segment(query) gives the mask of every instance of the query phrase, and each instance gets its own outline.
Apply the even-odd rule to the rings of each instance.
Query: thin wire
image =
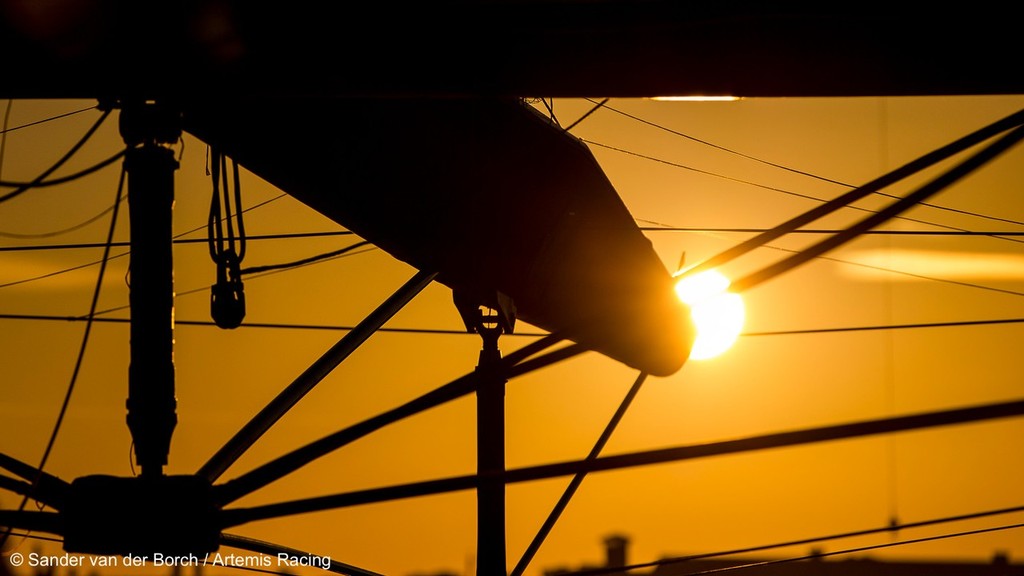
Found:
[[[68,152],[49,168],[43,172],[35,179],[31,182],[12,191],[0,197],[0,203],[10,200],[37,186],[41,182],[45,180],[45,178],[58,169],[68,160],[75,155],[82,146],[89,141],[89,140],[111,113],[110,108],[102,113],[100,117],[83,136]]]
[[[0,237],[5,237],[17,239],[35,239],[57,237],[84,228],[97,221],[107,214],[114,210],[115,206],[110,206],[94,216],[86,220],[79,223],[63,229],[41,233],[30,233],[26,234],[6,232],[0,231]],[[96,245],[91,245],[91,247],[96,247]]]
[[[295,268],[340,256],[362,247],[370,245],[369,241],[361,241],[340,249],[299,260],[291,262],[271,265],[257,266],[241,269],[239,274],[254,274],[276,270],[282,270]]]
[[[763,164],[822,181],[842,186],[849,186],[848,184],[796,169],[780,164],[775,163],[750,155],[686,134],[628,113],[611,106],[604,106],[604,108],[633,120],[694,142]],[[585,98],[588,102],[595,103],[591,98]]]
[[[100,241],[93,243],[52,244],[42,245],[14,246],[0,246],[0,252],[37,251],[83,249],[101,248],[106,245]],[[254,241],[289,239],[304,239],[322,237],[351,236],[355,234],[350,231],[333,231],[325,232],[289,233],[248,236],[247,240]],[[172,244],[185,244],[208,243],[206,238],[196,238],[186,239],[180,238],[172,241]],[[130,247],[130,242],[125,241],[111,243],[113,247]],[[105,212],[109,212],[114,207],[110,206]]]
[[[104,255],[93,294],[90,306],[89,320],[86,324],[82,340],[71,378],[68,386],[56,421],[37,469],[39,474],[33,483],[33,486],[37,485],[53,448],[74,391],[84,358],[93,323],[91,319],[95,312],[101,291],[110,249],[109,245],[104,250]],[[122,169],[121,177],[118,185],[116,198],[107,237],[108,244],[112,242],[115,231],[120,202],[125,180],[126,171]],[[0,539],[0,550],[7,541],[10,532],[9,528]],[[17,511],[22,511],[30,498],[27,494],[22,500]]]
[[[789,172],[832,184],[854,189],[855,185],[825,177],[812,173],[769,161],[700,139],[628,113],[610,106],[604,106],[606,109],[647,125],[704,145],[769,166]],[[1021,221],[992,216],[955,208],[924,202],[920,205],[931,208],[990,220],[1013,224],[1024,225]],[[873,194],[894,199],[900,198],[898,196],[875,190]],[[586,97],[587,101],[594,103],[594,101]]]
[[[41,280],[96,265],[102,262],[98,260],[38,276],[10,282],[4,284],[0,284],[0,289],[31,282]],[[252,210],[259,208],[288,195],[284,193],[246,209],[246,211]],[[202,225],[174,236],[173,239],[179,239],[189,234],[206,229],[206,225]],[[110,260],[121,258],[130,254],[130,251],[111,256]]]
[[[11,128],[4,128],[2,134],[15,131],[29,127],[45,123],[46,123],[98,108],[94,105],[89,107],[74,111],[58,115],[44,119],[27,123]]]
[[[683,572],[674,576],[694,576],[757,567],[842,555],[871,551],[894,547],[976,535],[1013,529],[1024,528],[1024,523],[1013,524],[959,532],[899,541],[852,548],[829,552],[820,552],[796,557],[758,562],[695,572]]]
[[[19,537],[25,539],[31,539],[59,543],[63,542],[63,539],[58,537],[41,536],[39,535],[27,532],[11,532],[11,536]]]
[[[510,574],[510,576],[522,576],[546,538],[580,486],[586,475],[586,471],[581,471],[574,475],[560,498]],[[647,377],[646,373],[641,372],[622,401],[588,455],[586,461],[592,461],[599,457],[614,431],[638,393]]]
[[[655,561],[632,564],[620,567],[603,567],[573,572],[574,576],[595,576],[609,574],[619,574],[638,569],[673,565],[691,561],[732,556],[775,549],[868,535],[943,523],[956,522],[961,520],[1022,511],[1024,507],[1008,509],[899,525],[820,537],[739,549],[671,558],[663,558]],[[1024,524],[1012,524],[991,528],[953,533],[919,539],[893,542],[859,548],[847,549],[825,553],[819,552],[804,556],[768,561],[766,563],[783,563],[865,551],[885,547],[919,543],[931,540],[965,536],[994,531],[1024,527]],[[737,569],[764,565],[765,562],[740,565],[726,569]],[[689,576],[693,574],[706,574],[717,570],[692,573],[682,573],[675,576]]]
[[[468,490],[478,487],[482,481],[501,478],[507,485],[573,475],[580,471],[597,472],[631,469],[641,466],[681,462],[690,460],[881,435],[1024,416],[1024,399],[1007,402],[860,421],[850,423],[764,434],[738,439],[687,445],[600,457],[592,461],[580,460],[537,465],[507,470],[500,473],[479,473],[389,486],[222,511],[222,525],[228,527],[255,521],[353,506]],[[214,486],[215,491],[224,493],[214,497],[222,506],[266,484],[262,479],[256,487],[250,480],[247,487],[232,487],[230,483]],[[453,392],[450,387],[461,383],[457,380],[436,390],[452,397],[441,400],[446,401],[465,394],[461,391]],[[571,345],[548,356],[561,352],[576,353]],[[277,465],[278,472],[291,473]],[[554,362],[570,357],[565,355]],[[257,475],[266,475],[256,469]]]
[[[862,235],[927,236],[972,237],[977,236],[1024,236],[1024,231],[994,231],[944,230],[876,230],[865,231]],[[658,223],[644,219],[637,219],[637,221],[656,225],[638,227],[643,232],[712,233],[749,233],[753,234],[765,232],[770,229],[764,228],[701,227],[681,227]],[[302,239],[356,235],[347,229],[339,231],[326,231],[253,235],[247,236],[247,241],[257,241],[291,239]],[[0,246],[0,252],[39,251],[101,248],[105,244],[98,242],[93,243],[79,243],[13,246]],[[841,229],[798,229],[788,234],[829,235],[839,233]],[[173,244],[207,243],[205,238],[194,238],[188,239],[180,238],[172,241]],[[113,242],[112,247],[130,247],[130,241]],[[104,213],[113,209],[109,206]]]
[[[127,149],[123,149],[110,157],[91,166],[71,174],[35,183],[3,180],[0,180],[0,186],[5,187],[25,187],[30,186],[34,188],[40,188],[61,185],[84,177],[92,174],[115,162],[126,154]]]
[[[8,99],[7,102],[3,119],[2,128],[2,132],[0,132],[0,175],[2,175],[6,149],[7,137],[7,132],[11,110],[13,105],[13,99]]]
[[[877,213],[830,237],[782,261],[742,278],[733,284],[733,289],[741,292],[792,269],[857,237],[861,231],[867,230],[898,216],[904,211],[921,201],[928,198],[987,163],[1024,139],[1024,124],[1014,129],[963,162]]]
[[[592,108],[579,118],[571,124],[568,127],[564,128],[564,132],[568,132],[588,117],[606,104],[611,98],[605,98],[601,101],[596,103]]]
[[[234,501],[290,474],[316,460],[389,425],[474,392],[482,373],[477,371],[463,376],[396,407],[352,425],[307,444],[222,484],[214,486],[215,498],[222,506]],[[581,345],[572,344],[529,360],[523,359],[562,341],[562,335],[552,334],[529,344],[505,356],[500,360],[496,370],[509,378],[527,373],[585,352]]]
[[[800,329],[769,331],[743,332],[739,336],[750,337],[804,335],[870,331],[939,328],[1018,324],[1024,323],[1024,318],[1009,318],[1005,319],[993,319],[887,325],[877,325],[808,329]],[[247,323],[239,328],[249,328],[289,330],[350,331],[354,326],[311,324],[277,323]],[[78,322],[88,321],[86,316],[67,316],[0,313],[0,320],[43,321]],[[381,327],[378,331],[409,334],[440,335],[475,335],[463,329]],[[216,325],[211,321],[175,319],[175,326],[212,327]],[[98,312],[93,318],[94,322],[117,323],[129,323],[129,318],[102,318],[103,312]],[[532,332],[515,332],[504,336],[535,338],[544,337],[546,333]],[[209,287],[193,291],[195,292],[205,291]]]
[[[804,329],[773,331],[743,332],[739,336],[751,337],[820,334],[889,330],[960,327],[1024,323],[1024,318],[1011,318],[1003,319],[923,323],[844,327],[813,329]]]
[[[838,540],[884,533],[893,533],[900,530],[906,530],[988,517],[992,516],[1024,512],[1024,506],[1011,507],[930,519],[926,520],[895,525],[889,524],[884,527],[860,530],[749,547],[683,556],[672,558],[664,558],[657,561],[633,564],[615,569],[625,571],[674,564],[688,561],[733,556],[782,548],[787,548],[812,544],[833,540]],[[603,574],[608,573],[608,569],[598,569],[591,571],[585,571],[577,574]]]
[[[340,253],[329,253],[323,258],[313,257],[312,261],[294,264],[286,268],[276,269],[252,275],[249,280],[261,278],[294,269],[338,259],[362,254],[376,250],[378,248],[374,247],[365,250],[355,251],[342,250],[334,252],[342,252]],[[176,298],[198,293],[205,293],[211,289],[210,285],[175,293]],[[123,305],[96,312],[94,316],[101,316],[118,311],[128,309],[131,305]],[[86,317],[77,317],[83,319]],[[176,321],[177,324],[181,323]]]
[[[881,271],[908,277],[977,289],[1018,296],[1024,296],[1023,292],[954,280],[923,275],[885,267],[841,259],[823,255],[817,255],[815,259],[855,266],[867,269]],[[765,244],[760,248],[770,249],[785,252],[796,255],[802,252],[798,250],[790,249]]]
[[[674,167],[766,190],[827,204],[828,201],[818,197],[766,185],[696,168],[686,165],[616,147],[581,138],[585,143]],[[955,231],[968,232],[968,230],[925,220],[903,216],[899,216],[894,219],[932,226]],[[848,209],[875,214],[878,211],[850,204],[842,206]],[[1021,240],[1010,238],[1002,238],[1008,241],[1021,242]]]
[[[868,230],[861,235],[869,235],[896,236],[902,235],[911,236],[1024,236],[1024,231],[981,231],[959,230]],[[704,233],[761,233],[771,230],[766,228],[731,228],[721,227],[717,228],[699,227],[677,227],[637,218],[638,222],[657,224],[656,226],[641,226],[640,230],[644,232],[681,232]],[[799,229],[788,232],[792,234],[830,235],[841,232],[841,229]]]

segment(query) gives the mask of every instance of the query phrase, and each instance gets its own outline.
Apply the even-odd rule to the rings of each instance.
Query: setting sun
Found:
[[[689,358],[699,360],[708,359],[719,355],[727,350],[734,343],[740,332],[744,323],[745,311],[743,300],[738,294],[727,292],[730,282],[722,273],[712,270],[682,277],[677,283],[675,289],[679,298],[691,308],[692,319],[697,331],[697,335]]]

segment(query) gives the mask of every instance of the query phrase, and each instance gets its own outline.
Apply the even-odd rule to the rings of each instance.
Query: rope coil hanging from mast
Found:
[[[208,224],[208,238],[211,257],[217,267],[216,282],[211,288],[211,317],[219,328],[232,329],[241,325],[245,315],[245,296],[241,273],[241,263],[245,255],[246,245],[238,164],[232,159],[233,195],[229,183],[227,157],[213,148],[210,162],[212,186],[212,196]],[[234,215],[232,211],[232,201],[234,205]]]

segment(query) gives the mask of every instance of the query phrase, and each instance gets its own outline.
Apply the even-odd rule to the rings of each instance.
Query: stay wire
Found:
[[[93,324],[92,318],[97,308],[110,251],[110,244],[112,244],[116,228],[117,219],[125,182],[126,170],[122,168],[121,177],[118,184],[113,213],[107,236],[107,241],[90,305],[89,319],[86,323],[79,351],[76,360],[72,375],[59,411],[58,416],[37,469],[39,473],[33,483],[34,488],[43,474],[65,416],[82,367]],[[0,549],[2,549],[7,540],[11,530],[7,529],[0,539]],[[23,511],[30,497],[26,494],[21,501],[18,508],[19,512]]]
[[[753,181],[699,169],[694,167],[615,147],[606,145],[602,143],[582,138],[580,139],[589,145],[629,155],[689,171],[735,182],[748,186],[814,202],[823,204],[813,210],[820,210],[847,197],[841,196],[832,200],[824,200],[815,196],[769,186]],[[900,216],[896,218],[905,221],[928,225],[954,232],[968,234],[979,234],[968,230],[919,218],[912,218],[908,216]],[[804,222],[805,223],[822,217],[841,208],[874,214],[879,211],[851,204],[859,199],[845,201],[840,205],[826,210]],[[1020,243],[1024,241],[1016,238],[1005,238],[996,233],[982,235],[1007,241]],[[769,241],[785,234],[795,234],[803,232],[794,228],[790,228],[780,235],[768,239]],[[777,228],[751,232],[758,232],[763,236],[777,233]],[[756,246],[740,251],[745,244],[731,248],[742,254],[748,252]],[[803,219],[807,213],[796,216]],[[901,197],[890,195],[885,195],[894,198]],[[1011,223],[1018,223],[1012,219]],[[754,238],[747,242],[754,242]],[[787,222],[779,225],[786,225]],[[986,217],[979,214],[980,217]]]
[[[0,176],[2,176],[7,140],[7,131],[9,123],[10,114],[13,106],[13,99],[8,99],[5,109],[2,126],[2,132],[0,132]]]
[[[593,576],[619,574],[638,569],[667,566],[698,560],[726,557],[830,541],[886,533],[891,533],[901,530],[955,522],[1024,511],[1024,506],[908,523],[883,527],[757,546],[707,553],[660,559],[655,561],[632,564],[620,567],[605,567],[589,569],[573,572],[574,576]],[[885,547],[919,543],[930,540],[963,536],[1006,529],[1012,529],[1024,526],[1018,523],[977,530],[964,531],[919,539],[892,542],[860,548],[853,548],[824,553],[816,553],[804,556],[781,559],[767,562],[780,563],[860,552]],[[764,563],[752,563],[729,568],[734,569],[764,565]],[[702,574],[708,572],[696,572]]]
[[[300,267],[317,262],[343,255],[359,248],[370,245],[370,241],[360,241],[343,248],[291,262],[278,264],[248,267],[240,270],[240,274],[244,275],[261,273],[276,270],[290,269]]]
[[[0,284],[0,289],[45,279],[96,265],[102,262],[98,260],[29,278],[9,282],[4,284]],[[267,205],[288,195],[283,193],[279,195],[254,205],[244,210],[247,212]],[[178,240],[190,234],[206,229],[208,225],[204,224],[176,235],[172,239]],[[114,255],[109,259],[113,260],[130,255],[130,251]]]
[[[77,143],[62,157],[49,168],[43,172],[32,181],[0,197],[0,203],[8,201],[35,187],[48,176],[58,169],[78,152],[91,138],[104,122],[110,114],[112,110],[107,108]]]
[[[3,134],[46,123],[79,114],[90,110],[97,109],[96,104],[88,107],[39,120],[31,122],[10,128],[4,127],[2,134]]]
[[[921,201],[938,193],[1004,152],[1024,138],[1024,126],[1018,126],[1008,133],[951,169],[922,186],[910,194],[875,214],[836,234],[784,260],[745,277],[733,284],[733,289],[739,293],[765,281],[773,278],[856,238],[863,232],[883,223],[909,209]]]
[[[299,262],[285,265],[271,265],[264,267],[267,271],[254,272],[249,276],[249,280],[261,278],[294,269],[332,260],[367,253],[377,248],[373,247],[367,250],[355,251],[345,248],[305,259]],[[175,293],[176,298],[198,293],[204,293],[212,289],[212,284]],[[95,312],[94,317],[98,317],[118,311],[128,309],[130,305],[124,305]],[[181,321],[175,322],[182,325]],[[78,317],[79,320],[85,317]]]
[[[586,471],[580,471],[575,474],[545,521],[510,574],[510,576],[522,576],[539,549],[582,483],[586,475]],[[598,458],[614,431],[638,393],[647,376],[646,372],[641,372],[638,376],[608,423],[586,459],[589,463]]]
[[[962,327],[1020,324],[1024,324],[1024,318],[1004,318],[937,322],[855,326],[747,332],[741,332],[738,336],[753,337],[807,335],[873,331]],[[246,328],[285,330],[351,331],[355,326],[340,325],[250,322],[245,324]],[[87,317],[31,314],[12,314],[0,313],[0,320],[79,322],[87,321]],[[474,335],[462,329],[419,328],[383,327],[378,331],[394,333],[469,336]],[[212,321],[198,320],[176,319],[176,326],[216,326]],[[519,338],[537,338],[545,336],[545,333],[518,331],[504,336]],[[94,321],[109,323],[129,323],[129,318],[102,318],[102,311],[94,315]],[[187,293],[196,293],[206,291],[208,287],[192,290]],[[127,309],[123,307],[116,310]]]
[[[866,231],[861,235],[892,236],[945,236],[949,237],[1002,236],[1024,236],[1024,231],[1007,231],[985,230],[972,231],[964,230],[891,230],[875,229]],[[730,233],[753,234],[765,232],[768,228],[730,227],[683,227],[657,223],[649,220],[637,219],[637,221],[658,226],[640,226],[641,232],[712,233]],[[61,250],[88,249],[104,247],[100,241],[93,243],[78,243],[8,246],[0,246],[0,252],[42,251]],[[246,240],[251,241],[316,238],[320,237],[353,236],[353,231],[334,231],[306,232],[257,235],[247,235]],[[830,235],[839,233],[841,229],[799,229],[789,233],[796,235]],[[207,239],[180,239],[173,240],[173,244],[209,243]],[[129,247],[130,242],[114,242],[112,247]],[[103,214],[110,213],[112,206],[104,210]],[[774,247],[766,245],[769,249]]]
[[[35,188],[51,187],[68,183],[90,175],[112,164],[123,157],[127,151],[127,147],[111,156],[91,166],[71,174],[55,178],[34,183],[4,180],[0,180],[0,187],[20,187],[31,186]]]
[[[704,140],[628,113],[610,106],[603,106],[611,111],[641,123],[700,144],[765,165],[810,178],[851,189],[857,188],[854,185],[788,166],[770,161]],[[1024,225],[1021,221],[993,216],[955,208],[922,202],[921,205],[931,208],[989,220],[1019,225]],[[875,190],[874,194],[893,199],[900,198],[895,195]],[[594,104],[595,101],[589,98],[584,99]]]
[[[77,224],[62,229],[41,233],[13,233],[0,231],[0,237],[4,237],[16,239],[37,239],[57,237],[86,227],[99,220],[104,216],[114,210],[115,206],[109,206],[99,213]],[[95,247],[93,244],[88,247]]]
[[[835,556],[866,552],[895,547],[984,534],[1000,531],[1024,528],[1024,523],[1012,524],[964,531],[906,540],[878,544],[827,552],[814,553],[801,556],[756,562],[734,566],[694,572],[687,571],[668,576],[696,576],[752,568],[817,559]]]
[[[611,106],[605,105],[605,109],[630,119],[691,141],[706,146],[762,164],[829,183],[847,187],[853,187],[845,183],[818,175],[766,160],[723,146],[693,136],[645,119]],[[593,99],[585,98],[589,102],[597,104]]]
[[[232,502],[292,473],[310,463],[351,443],[391,424],[454,400],[475,391],[480,379],[492,371],[488,370],[483,374],[479,371],[469,373],[392,409],[376,415],[293,450],[231,480],[214,486],[215,498],[221,506]],[[528,358],[560,342],[564,337],[559,334],[550,334],[506,355],[500,360],[494,372],[510,377],[521,375],[586,351],[576,343],[532,359]]]

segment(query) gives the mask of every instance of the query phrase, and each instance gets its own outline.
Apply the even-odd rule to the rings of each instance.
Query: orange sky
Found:
[[[1006,420],[594,474],[588,477],[527,572],[602,561],[601,538],[615,532],[632,537],[631,560],[650,561],[665,555],[716,551],[885,526],[893,515],[904,523],[1020,505],[1024,471],[1018,450],[1024,421]],[[673,377],[649,379],[604,452],[612,454],[1021,398],[1024,355],[1019,354],[1020,324],[745,337],[719,359],[689,363]],[[749,333],[1024,317],[1024,274],[1017,242],[981,236],[869,236],[746,293]],[[1023,97],[760,99],[723,103],[678,103],[612,99],[612,108],[742,154],[844,183],[860,184],[1023,107]],[[640,226],[769,228],[818,204],[790,193],[831,199],[846,188],[761,163],[651,126],[608,109],[597,111],[571,132],[586,140]],[[178,326],[176,330],[178,417],[167,473],[192,473],[247,420],[343,334],[333,331]],[[391,576],[449,570],[472,574],[475,543],[475,497],[464,492],[253,523],[232,531],[315,552]],[[474,368],[480,344],[476,336],[379,333],[303,400],[224,476],[229,479],[284,452],[416,397]],[[248,505],[472,473],[475,466],[474,402],[467,397],[380,431],[239,502]],[[507,394],[507,457],[509,468],[584,458],[636,375],[631,369],[593,353],[510,382]],[[5,394],[0,406],[0,451],[33,464],[39,460],[70,377],[85,324],[1,319],[0,354]],[[131,475],[124,401],[127,391],[128,325],[96,324],[68,415],[46,470],[68,480],[87,474]],[[376,250],[247,281],[248,322],[354,325],[415,272]],[[928,222],[893,221],[887,229],[1024,231],[1023,199],[1024,151],[1018,148],[931,200],[935,205],[1003,219],[997,221],[931,207],[916,207],[906,216]],[[0,206],[0,233],[32,234],[68,227],[102,211],[113,201],[119,171],[113,167],[73,185],[39,189]],[[63,154],[99,115],[93,111],[8,133],[3,178],[29,180]],[[0,314],[78,315],[87,312],[97,266],[0,290]],[[568,480],[557,478],[508,488],[508,557],[513,566]],[[205,226],[210,194],[203,143],[186,136],[177,180],[176,233]],[[888,549],[876,556],[987,559],[998,549],[1024,558],[1020,529]],[[177,320],[208,320],[207,292],[183,294],[211,284],[214,270],[204,243],[176,246]],[[701,261],[747,238],[749,233],[649,231],[648,236],[668,268]],[[245,215],[250,235],[338,230],[336,225],[286,196]],[[0,285],[98,260],[101,249],[0,252]],[[392,327],[461,329],[448,288],[433,284],[389,323]],[[351,238],[329,237],[251,242],[246,265],[292,261],[345,246]],[[91,105],[88,101],[14,101],[11,127]],[[0,238],[2,247],[103,241],[109,221],[105,217],[86,228],[51,239]],[[120,149],[113,117],[66,170],[88,166]],[[109,265],[99,310],[127,305],[127,257]],[[1021,514],[902,532],[897,538],[913,538],[1021,522]],[[725,268],[734,279],[783,257],[788,253],[765,247]],[[251,206],[282,194],[250,174],[243,174],[244,202]],[[556,101],[555,116],[566,126],[593,106],[587,101]],[[811,227],[838,229],[863,218],[866,213],[847,209]],[[886,266],[962,283],[956,284],[864,269],[855,262]],[[893,540],[887,535],[823,543],[827,551]],[[796,234],[771,243],[776,249],[801,249],[820,237]],[[967,272],[955,264],[984,258],[1010,260]],[[507,335],[500,344],[507,353],[531,339]],[[598,143],[693,168],[685,169],[602,147]],[[872,209],[888,203],[876,196],[857,205]],[[127,240],[127,218],[121,217],[117,239]],[[887,191],[903,195],[923,179]],[[0,503],[13,508],[18,499],[3,492]],[[776,551],[781,556],[807,553],[802,548]]]

